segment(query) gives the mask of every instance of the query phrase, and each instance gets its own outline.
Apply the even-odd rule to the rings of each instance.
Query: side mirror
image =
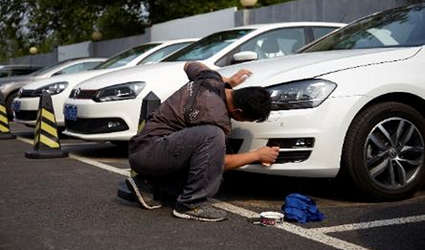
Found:
[[[244,51],[237,53],[233,55],[233,59],[232,64],[235,64],[249,61],[256,60],[258,59],[258,55],[256,52],[250,51]]]

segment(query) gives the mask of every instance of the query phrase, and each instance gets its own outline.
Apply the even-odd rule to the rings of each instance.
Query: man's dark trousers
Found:
[[[129,155],[129,161],[131,166],[137,173],[146,178],[155,180],[154,184],[167,193],[173,193],[178,192],[177,202],[185,205],[189,207],[194,207],[205,204],[207,199],[215,195],[219,188],[223,171],[225,152],[225,136],[223,131],[219,127],[212,125],[201,125],[187,128],[155,140],[141,150]],[[178,178],[183,175],[183,178]]]

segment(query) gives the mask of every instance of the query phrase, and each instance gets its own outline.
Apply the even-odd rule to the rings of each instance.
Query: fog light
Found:
[[[304,147],[306,145],[306,141],[303,139],[299,139],[296,141],[294,146],[297,147]]]
[[[107,124],[108,128],[113,128],[117,127],[121,125],[120,122],[108,122]]]
[[[267,146],[278,146],[281,148],[312,148],[314,145],[314,138],[308,137],[304,138],[272,138],[268,140]]]
[[[300,148],[311,147],[313,146],[313,142],[311,138],[300,138],[295,140],[293,146],[291,147],[296,148]]]

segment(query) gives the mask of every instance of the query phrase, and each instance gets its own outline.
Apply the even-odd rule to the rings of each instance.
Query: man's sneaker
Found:
[[[221,221],[227,219],[226,215],[228,214],[225,211],[218,209],[210,205],[205,205],[194,208],[189,208],[179,203],[177,203],[175,208],[173,211],[173,215],[179,218],[196,220],[201,221],[212,222],[216,222]]]
[[[147,209],[153,209],[162,207],[162,204],[159,202],[154,200],[153,194],[151,189],[143,180],[138,182],[137,185],[135,179],[134,180],[131,176],[125,180],[125,181],[128,188],[137,199],[140,205]]]

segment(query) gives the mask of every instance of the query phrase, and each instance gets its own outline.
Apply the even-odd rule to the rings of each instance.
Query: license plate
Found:
[[[13,100],[12,106],[13,107],[11,107],[13,111],[18,112],[20,111],[21,103],[21,101],[15,100],[14,102]]]
[[[70,120],[75,121],[77,120],[77,107],[73,105],[65,105],[64,108],[64,116],[66,120]]]

